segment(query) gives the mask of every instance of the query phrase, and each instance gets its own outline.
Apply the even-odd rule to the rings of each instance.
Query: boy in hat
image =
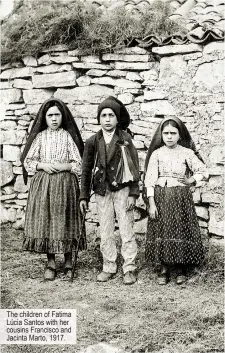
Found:
[[[136,200],[139,196],[139,165],[137,152],[132,142],[131,136],[125,131],[129,125],[130,119],[129,113],[121,101],[114,97],[110,96],[101,103],[98,108],[97,119],[101,126],[100,130],[86,141],[83,159],[81,183],[80,208],[83,214],[87,211],[90,194],[90,190],[92,187],[96,195],[96,200],[99,218],[101,242],[100,247],[103,257],[103,270],[97,277],[97,281],[102,282],[108,281],[117,271],[116,261],[117,255],[116,243],[114,235],[115,215],[117,217],[122,243],[121,253],[124,260],[123,268],[125,284],[132,284],[136,282],[135,265],[135,260],[137,253],[137,246],[133,229],[133,210],[135,206]]]

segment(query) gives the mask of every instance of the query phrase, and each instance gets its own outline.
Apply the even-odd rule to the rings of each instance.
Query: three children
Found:
[[[130,116],[124,104],[115,97],[110,96],[99,104],[97,116],[101,129],[86,141],[83,153],[83,143],[79,131],[69,110],[64,103],[56,99],[50,99],[42,105],[35,121],[22,155],[22,161],[27,172],[34,174],[30,187],[26,214],[25,233],[23,248],[27,250],[47,253],[48,264],[43,277],[47,280],[54,280],[56,273],[55,254],[62,251],[65,255],[65,270],[68,276],[71,275],[73,247],[86,248],[85,231],[81,227],[81,214],[85,216],[90,198],[90,190],[94,190],[99,219],[101,241],[100,248],[103,258],[103,268],[96,281],[105,282],[112,278],[117,271],[116,261],[117,257],[116,241],[114,236],[115,218],[117,218],[122,242],[121,252],[123,259],[124,284],[129,285],[135,283],[137,279],[135,259],[137,255],[137,246],[133,229],[133,212],[139,193],[139,166],[138,155],[128,131]],[[194,144],[186,127],[175,115],[164,118],[156,131],[148,151],[145,166],[146,171],[145,182],[149,204],[149,215],[146,242],[146,260],[160,267],[158,284],[168,283],[171,264],[176,266],[178,274],[176,281],[178,285],[185,281],[186,266],[191,264],[199,265],[203,258],[203,250],[197,218],[190,188],[195,182],[207,177],[206,167],[195,149]],[[80,191],[77,178],[80,173],[82,152],[83,156],[81,183]],[[81,242],[76,241],[82,232]]]

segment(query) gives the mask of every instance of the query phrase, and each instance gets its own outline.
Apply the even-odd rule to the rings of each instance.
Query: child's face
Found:
[[[100,123],[104,131],[110,132],[114,130],[118,122],[117,118],[115,114],[111,108],[105,108],[101,111],[100,118]]]
[[[170,125],[168,125],[164,127],[162,133],[162,137],[163,141],[168,148],[173,148],[177,146],[177,143],[180,137],[179,132],[177,128]]]
[[[53,130],[57,130],[61,125],[62,121],[62,115],[60,111],[57,106],[52,106],[54,107],[49,108],[46,114],[46,122],[48,127]]]

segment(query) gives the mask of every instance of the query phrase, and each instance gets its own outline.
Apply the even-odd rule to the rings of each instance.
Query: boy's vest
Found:
[[[82,173],[81,192],[81,198],[87,198],[87,188],[92,188],[96,194],[104,196],[106,191],[107,185],[111,191],[117,191],[129,185],[133,196],[139,196],[139,188],[138,184],[139,178],[139,167],[137,151],[133,145],[129,134],[123,131],[116,129],[113,139],[107,147],[101,130],[96,134],[86,141],[86,148],[89,155],[91,154],[94,159],[94,166],[90,171],[87,164],[86,166],[85,153],[84,154]],[[121,164],[121,157],[122,155],[121,146],[126,146],[127,151],[129,168],[133,176],[133,181],[126,183],[121,183],[121,175],[122,168],[118,168]],[[90,185],[91,181],[93,185]],[[90,179],[91,174],[92,178]]]

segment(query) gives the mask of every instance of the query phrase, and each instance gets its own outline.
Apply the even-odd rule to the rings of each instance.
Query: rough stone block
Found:
[[[210,43],[205,45],[203,51],[203,55],[213,53],[211,52],[218,51],[224,51],[225,49],[224,43],[222,42],[212,42]]]
[[[160,67],[159,82],[160,86],[164,88],[166,92],[171,91],[171,88],[175,89],[173,88],[179,89],[182,83],[182,79],[185,75],[187,71],[187,62],[183,59],[182,55],[174,55],[176,56],[168,57],[163,57],[160,62]]]
[[[111,95],[114,95],[112,89],[104,86],[96,85],[90,85],[92,86],[78,87],[71,89],[58,89],[55,94],[54,96],[62,100],[67,103],[80,104],[87,103],[85,102],[91,103],[98,104],[104,99]]]
[[[13,130],[11,131],[2,131],[1,135],[2,141],[0,142],[4,145],[20,145],[24,143],[26,138],[26,132],[24,131]]]
[[[91,62],[87,63],[75,63],[77,62],[73,63],[72,64],[74,68],[83,69],[94,69],[107,70],[111,68],[111,66],[109,65],[94,63]]]
[[[209,218],[209,212],[207,208],[200,206],[195,206],[196,212],[198,217],[204,219],[204,220],[208,220]]]
[[[89,86],[91,82],[91,78],[87,76],[82,76],[78,78],[77,81],[78,86]]]
[[[175,115],[176,113],[174,107],[166,100],[156,100],[151,102],[143,103],[141,105],[141,109],[142,113],[145,113],[155,115],[155,114],[162,115]]]
[[[20,103],[12,103],[8,105],[7,110],[21,110],[26,108],[26,105],[22,102]]]
[[[28,178],[28,183],[26,186],[24,183],[23,177],[22,175],[18,175],[16,178],[16,181],[14,185],[14,190],[20,193],[24,193],[28,191],[29,187],[30,181]]]
[[[69,72],[57,73],[50,74],[34,75],[33,78],[33,84],[34,88],[40,88],[59,87],[63,87],[76,86],[76,75],[73,70]]]
[[[125,93],[120,95],[119,94],[118,98],[122,103],[126,105],[131,104],[134,100],[134,96],[130,93]]]
[[[134,81],[138,81],[142,82],[143,80],[143,78],[138,74],[134,72],[128,72],[126,76],[126,79],[129,80]]]
[[[131,70],[138,71],[149,70],[155,65],[151,62],[132,62],[115,62],[114,67],[115,70]]]
[[[20,157],[20,148],[17,146],[3,145],[3,159],[6,161],[17,161]]]
[[[30,67],[25,67],[23,68],[15,68],[3,71],[0,76],[1,79],[12,79],[16,78],[31,77],[33,73],[33,69]]]
[[[30,80],[19,79],[15,79],[13,85],[14,88],[28,89],[32,89],[33,88],[33,84],[32,83]]]
[[[14,225],[12,225],[14,229],[24,229],[25,223],[25,217],[24,217],[20,219],[17,219],[15,223],[12,224]]]
[[[221,217],[220,213],[222,213],[222,211],[217,209],[218,208],[210,207],[209,208],[209,212],[210,216],[209,223],[209,233],[219,236],[224,236],[224,221]]]
[[[11,103],[15,103],[21,101],[22,97],[22,93],[20,89],[15,88],[11,88],[13,89],[1,90],[1,102],[3,102],[7,104]]]
[[[183,45],[170,45],[158,47],[154,47],[152,48],[152,52],[161,56],[173,55],[182,54],[186,54],[196,52],[202,52],[202,48],[200,45],[196,44],[185,44],[187,45],[181,44]]]
[[[5,160],[1,159],[0,158],[1,174],[1,187],[7,184],[11,181],[13,180],[14,176],[13,172],[12,165],[11,163]]]
[[[125,54],[129,55],[136,54],[143,55],[147,54],[148,56],[149,52],[145,49],[141,48],[137,46],[135,47],[125,48],[119,49],[114,52],[117,54]]]
[[[23,174],[22,167],[13,167],[13,173],[17,175],[18,174]]]
[[[138,140],[134,140],[133,143],[136,149],[143,149],[145,147],[143,142],[139,140],[138,142]]]
[[[70,64],[58,65],[60,64],[50,64],[50,65],[38,67],[34,69],[33,70],[34,73],[40,73],[47,74],[60,72],[71,71],[72,69],[72,65]],[[77,75],[78,77],[78,74],[74,71]]]
[[[153,91],[149,90],[151,91],[144,91],[144,100],[150,101],[155,100],[163,100],[167,98],[165,93],[161,91]]]
[[[13,194],[14,192],[14,188],[11,186],[6,186],[2,188],[3,195],[4,194]]]
[[[94,56],[88,55],[90,56],[81,56],[81,61],[87,63],[91,62],[94,63],[101,63],[101,61],[99,57],[100,56]]]
[[[107,72],[107,70],[92,69],[90,70],[85,74],[89,76],[100,77],[104,76]]]
[[[37,61],[34,57],[30,56],[26,56],[22,58],[22,62],[23,61],[25,66],[28,66],[37,67],[38,63],[37,65]]]
[[[1,201],[10,200],[11,199],[15,199],[17,195],[16,193],[12,194],[6,194],[1,196]]]
[[[127,73],[126,71],[118,70],[111,70],[107,72],[107,76],[108,76],[116,78],[126,77]]]
[[[75,118],[75,120],[77,116],[81,116],[83,118],[89,118],[87,119],[95,118],[97,122],[96,115],[97,117],[97,109],[98,105],[90,104],[75,104],[77,105],[68,104],[68,108],[69,108],[72,114]],[[89,123],[89,120],[88,121]]]
[[[150,56],[145,54],[145,55],[132,54],[130,55],[122,54],[118,54],[112,53],[114,54],[103,54],[102,59],[104,61],[115,61],[132,62],[136,62],[134,63],[141,62],[148,62],[150,57]]]
[[[12,130],[16,129],[17,125],[15,121],[9,120],[4,120],[6,121],[1,121],[0,124],[0,129],[5,130]]]
[[[224,197],[223,195],[217,193],[212,191],[207,191],[209,192],[203,192],[202,195],[202,202],[204,203],[215,204],[213,203],[222,205]]]
[[[28,197],[28,193],[20,193],[17,195],[18,199],[27,199]]]
[[[1,90],[3,90],[13,88],[13,82],[15,81],[11,80],[12,81],[7,80],[9,81],[1,81],[0,91]]]
[[[193,196],[193,200],[195,204],[197,204],[201,202],[201,195],[200,190],[199,188],[195,188],[195,189],[192,195]]]
[[[223,87],[224,75],[224,64],[223,60],[216,60],[218,61],[213,61],[208,63],[204,63],[198,67],[196,74],[193,80],[197,88],[198,87],[208,89],[208,90],[213,91],[217,86],[221,85],[221,87]],[[207,76],[206,74],[207,71]]]
[[[49,65],[51,62],[51,56],[48,54],[46,54],[42,56],[38,59],[38,65]]]
[[[23,97],[26,104],[30,105],[34,105],[40,103],[42,104],[43,102],[51,97],[53,97],[53,92],[52,90],[38,89],[33,89],[31,90],[25,90],[23,93]],[[32,114],[30,109],[33,107],[26,106],[29,111],[31,115]],[[37,111],[36,112],[37,114]]]
[[[73,63],[79,61],[79,58],[74,56],[71,56],[64,55],[60,56],[51,56],[51,62],[52,62],[60,64]]]
[[[216,164],[220,164],[224,165],[224,147],[222,146],[213,146],[210,154],[209,157],[210,162],[215,165]]]

